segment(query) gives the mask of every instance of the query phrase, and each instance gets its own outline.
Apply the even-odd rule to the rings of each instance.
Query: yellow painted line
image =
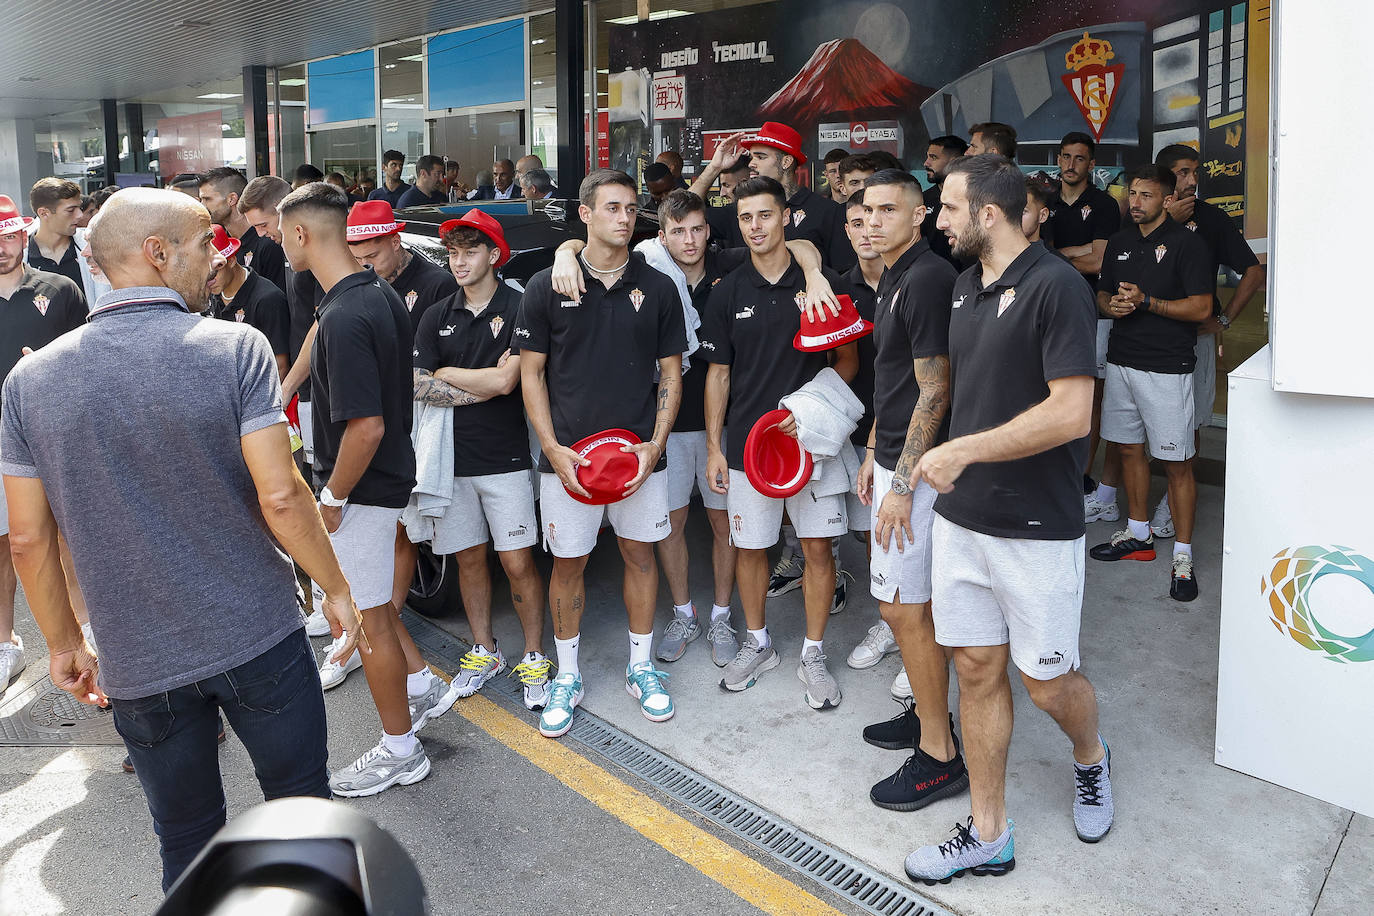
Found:
[[[1243,119],[1245,115],[1245,111],[1241,111],[1222,116],[1209,120],[1209,128],[1215,128],[1236,122]]]
[[[583,797],[761,911],[779,916],[840,915],[840,911],[639,791],[556,741],[541,736],[536,729],[483,696],[475,695],[456,702],[454,709],[469,721]],[[447,680],[448,676],[430,664],[431,669]]]

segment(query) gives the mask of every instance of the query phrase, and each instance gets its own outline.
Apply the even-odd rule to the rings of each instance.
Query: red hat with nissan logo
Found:
[[[438,234],[441,241],[451,232],[458,228],[464,227],[473,228],[487,236],[501,252],[495,267],[499,269],[511,258],[511,252],[500,223],[492,216],[479,209],[475,208],[465,213],[462,217],[448,220],[440,225]]]
[[[839,316],[831,316],[823,305],[815,309],[816,319],[809,319],[803,312],[799,330],[794,338],[793,347],[802,352],[819,352],[829,350],[872,333],[874,325],[862,318],[849,295],[837,295],[840,308]]]
[[[241,245],[241,241],[230,236],[222,225],[214,224],[212,228],[213,232],[213,244],[218,253],[227,260],[233,260]]]
[[[35,219],[21,216],[18,208],[12,199],[5,195],[0,195],[0,236],[12,234],[18,232],[27,232]]]
[[[623,447],[639,444],[642,440],[633,432],[625,429],[613,428],[591,435],[574,444],[571,449],[580,457],[588,459],[592,464],[576,467],[577,480],[589,494],[590,498],[568,491],[573,499],[588,505],[605,505],[621,500],[627,486],[638,473],[639,459],[635,453],[620,451]]]
[[[769,121],[765,123],[756,136],[746,141],[746,146],[757,145],[764,145],[772,147],[794,157],[798,166],[804,165],[808,159],[801,150],[801,136],[796,130],[784,124]]]
[[[812,455],[803,448],[799,441],[781,430],[778,425],[790,416],[791,412],[785,409],[775,409],[764,414],[751,429],[746,439],[743,458],[745,474],[750,484],[762,495],[774,498],[783,498],[794,495],[806,486],[813,472],[814,464]]]
[[[346,241],[352,243],[385,236],[397,233],[405,227],[405,223],[396,221],[393,209],[385,200],[369,200],[355,203],[349,212],[346,228]]]

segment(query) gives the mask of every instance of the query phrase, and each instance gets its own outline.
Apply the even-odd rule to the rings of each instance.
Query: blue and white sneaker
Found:
[[[970,873],[975,876],[1001,876],[1015,868],[1013,826],[1009,818],[1004,832],[994,840],[986,843],[980,840],[971,815],[965,823],[956,823],[953,829],[954,838],[942,844],[922,847],[912,852],[905,860],[905,871],[911,879],[928,885],[947,884],[954,878]]]
[[[540,718],[539,732],[546,737],[559,737],[566,733],[572,725],[575,707],[579,705],[584,696],[583,682],[579,673],[564,672],[555,677],[550,686],[548,699]]]
[[[640,700],[641,710],[646,719],[655,722],[663,722],[674,716],[674,708],[671,698],[661,682],[669,676],[666,672],[655,670],[651,662],[645,661],[626,668],[626,689],[629,694]]]

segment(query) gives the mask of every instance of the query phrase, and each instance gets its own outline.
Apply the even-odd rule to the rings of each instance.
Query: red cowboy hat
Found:
[[[625,446],[639,444],[642,440],[633,432],[625,429],[613,428],[591,435],[573,444],[572,449],[580,457],[588,459],[592,464],[585,466],[578,465],[576,472],[578,481],[589,494],[590,498],[568,491],[573,499],[588,505],[604,505],[621,500],[628,484],[638,474],[639,460],[637,454],[620,451]]]
[[[827,310],[823,316],[830,320],[821,321],[821,308],[816,309],[817,315],[815,320],[809,319],[804,312],[801,316],[801,326],[794,338],[793,347],[802,352],[819,352],[829,350],[872,333],[874,325],[862,318],[849,295],[839,295],[840,312],[838,316],[830,316]]]
[[[346,240],[350,243],[386,236],[400,231],[405,227],[406,223],[396,221],[393,209],[385,200],[370,200],[357,202],[349,211],[346,228]]]
[[[759,131],[757,135],[746,142],[746,146],[759,145],[764,145],[772,147],[794,157],[798,166],[804,165],[808,159],[801,150],[801,136],[796,130],[784,124],[769,121],[765,123]]]
[[[472,208],[460,218],[447,220],[440,225],[438,234],[441,240],[452,231],[461,227],[469,227],[477,230],[487,236],[496,246],[500,253],[495,267],[499,269],[511,258],[511,252],[500,223],[492,216],[477,208]]]
[[[799,441],[780,430],[779,424],[792,414],[786,409],[775,409],[764,414],[751,429],[746,440],[743,459],[746,476],[755,489],[764,496],[782,498],[794,495],[806,486],[812,475],[814,464],[812,455],[803,449]]]
[[[211,227],[213,231],[213,244],[218,253],[228,261],[233,259],[241,246],[241,241],[230,236],[222,225],[215,224]]]
[[[21,216],[18,208],[12,199],[5,195],[0,195],[0,236],[8,235],[18,232],[27,232],[35,219]]]

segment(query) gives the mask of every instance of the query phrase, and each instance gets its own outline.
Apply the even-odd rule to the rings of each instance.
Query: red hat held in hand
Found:
[[[637,454],[620,451],[623,447],[640,444],[642,440],[632,431],[616,428],[596,433],[577,442],[571,448],[580,457],[591,461],[590,465],[576,467],[577,480],[590,495],[590,499],[568,490],[573,499],[588,505],[605,505],[621,500],[626,488],[639,472],[639,460]]]
[[[840,306],[839,316],[831,316],[827,310],[822,313],[823,306],[816,309],[816,319],[809,319],[804,312],[801,317],[801,326],[794,338],[794,349],[806,352],[818,352],[832,349],[872,333],[874,325],[860,316],[849,295],[838,295],[837,299]],[[829,320],[821,321],[822,316]]]
[[[798,166],[805,165],[807,158],[801,149],[801,136],[796,130],[784,124],[769,121],[765,123],[756,135],[745,142],[745,146],[760,145],[770,146],[794,157]]]
[[[404,229],[406,223],[396,221],[393,209],[385,200],[370,200],[355,203],[349,211],[346,227],[346,240],[351,243],[390,235]]]
[[[498,270],[511,258],[511,252],[500,223],[493,217],[479,209],[474,208],[465,213],[462,217],[448,220],[440,225],[438,234],[441,241],[450,233],[458,228],[465,227],[473,228],[487,236],[501,253],[495,266]]]
[[[230,236],[223,226],[216,224],[212,225],[213,236],[213,245],[217,252],[228,261],[233,259],[241,246],[241,241]]]
[[[787,409],[775,409],[764,414],[751,429],[746,440],[743,459],[745,472],[749,481],[759,493],[772,498],[783,498],[794,495],[804,488],[812,475],[814,464],[812,455],[803,449],[799,441],[783,432],[778,425],[792,414]]]

